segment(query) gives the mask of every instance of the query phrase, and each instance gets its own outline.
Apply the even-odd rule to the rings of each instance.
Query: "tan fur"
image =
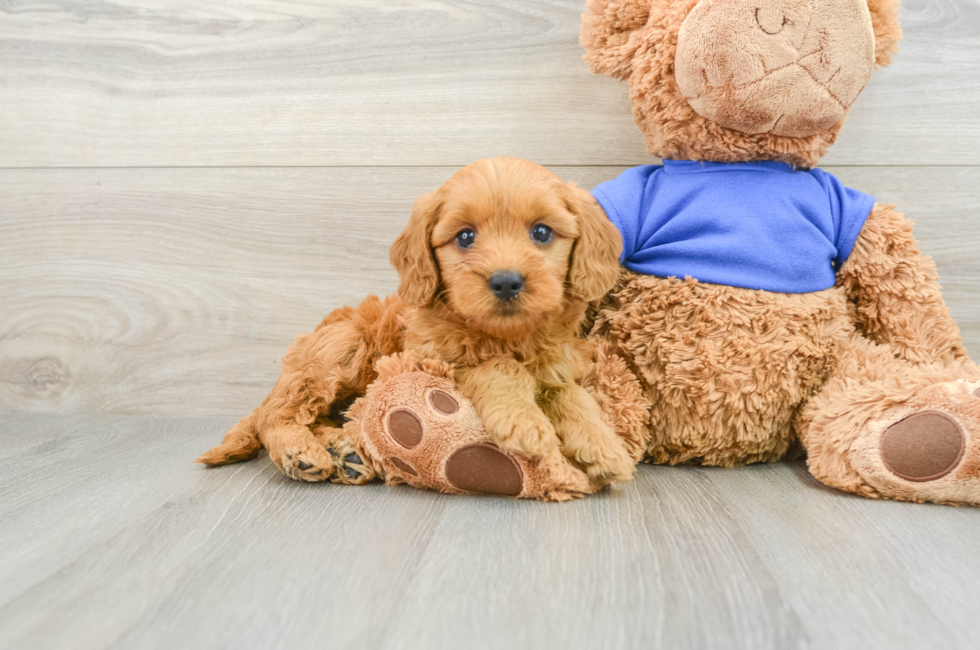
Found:
[[[446,489],[441,453],[449,453],[444,440],[492,440],[509,449],[538,457],[523,490],[540,498],[564,499],[593,491],[607,477],[624,477],[623,462],[694,463],[723,466],[779,460],[805,448],[811,473],[825,484],[868,497],[980,505],[980,370],[969,360],[958,329],[943,300],[934,264],[920,253],[910,223],[892,206],[875,206],[833,288],[816,293],[791,295],[706,284],[691,279],[650,277],[616,269],[618,238],[592,198],[530,165],[489,161],[470,169],[418,202],[409,227],[391,250],[402,277],[401,301],[370,302],[371,317],[345,310],[332,321],[331,331],[304,341],[268,402],[227,434],[226,443],[204,458],[229,462],[256,454],[256,432],[292,476],[313,480],[283,457],[331,462],[322,445],[367,451],[365,472],[394,476],[387,454],[373,448],[384,406],[410,402],[423,409],[422,397],[432,382],[467,395],[482,421],[458,428],[433,426],[432,450],[414,459],[430,469],[411,484]],[[679,30],[700,0],[589,0],[580,35],[592,70],[629,81],[636,120],[653,154],[667,158],[730,162],[777,160],[812,168],[837,137],[843,118],[806,136],[742,133],[698,114],[681,92],[675,74]],[[932,413],[956,425],[946,472],[904,478],[891,471],[883,441],[904,418]],[[388,357],[392,372],[350,410],[362,427],[329,428],[329,402],[367,386],[376,357],[400,348],[453,365],[451,385],[448,367],[421,369],[408,357]],[[867,0],[877,66],[889,64],[901,37],[895,0]],[[488,272],[505,267],[522,270],[531,287],[505,315],[484,292]],[[546,250],[535,249],[525,232],[542,214],[549,214],[559,238]],[[460,251],[451,241],[461,227],[474,227],[480,236],[473,251]],[[589,469],[588,481],[560,461],[563,454]],[[779,16],[779,0],[766,0],[765,22]],[[726,0],[726,7],[759,8],[746,0]],[[322,339],[326,357],[305,350]],[[742,107],[731,105],[721,112],[733,115]],[[320,440],[302,432],[313,426]],[[613,426],[622,442],[610,441]]]
[[[754,0],[751,6],[729,0],[700,0],[680,27],[674,71],[679,88],[698,114],[720,125],[743,133],[803,137],[819,133],[841,120],[870,79],[875,66],[874,28],[866,0]]]
[[[402,278],[398,297],[368,298],[358,309],[342,308],[329,315],[313,334],[300,337],[287,353],[279,381],[263,405],[230,430],[223,443],[198,459],[201,463],[217,465],[253,457],[263,445],[277,465],[290,477],[310,481],[345,479],[337,461],[320,442],[354,442],[339,431],[339,412],[378,378],[374,365],[380,358],[405,350],[453,365],[461,391],[474,403],[492,439],[503,448],[536,458],[559,450],[587,469],[590,476],[622,481],[632,475],[633,462],[594,402],[575,382],[587,373],[590,349],[576,334],[589,301],[603,296],[617,277],[620,236],[588,193],[566,184],[540,166],[522,160],[499,158],[481,161],[461,170],[441,188],[417,200],[408,227],[391,247],[391,258]],[[520,271],[527,286],[513,301],[501,302],[489,290],[488,277],[500,270]],[[538,223],[553,228],[554,240],[546,244],[534,242],[528,233]],[[464,250],[455,243],[457,233],[468,228],[477,232],[474,246]]]
[[[343,436],[333,434],[330,429],[340,432],[341,412],[356,396],[363,394],[375,376],[374,364],[378,359],[401,350],[404,345],[403,317],[406,307],[397,296],[382,300],[370,295],[357,309],[346,307],[334,311],[323,320],[313,333],[301,335],[287,351],[282,363],[283,369],[275,387],[262,404],[229,431],[221,444],[201,456],[197,461],[210,466],[221,465],[253,458],[263,446],[267,449],[272,460],[291,478],[309,481],[322,481],[333,477],[343,481],[343,473],[338,473],[342,456],[333,457],[313,433],[326,440],[342,440]]]
[[[601,405],[630,378],[638,380],[651,417],[644,441],[649,459],[663,463],[693,462],[726,466],[779,459],[804,446],[812,474],[828,485],[870,497],[980,505],[980,371],[968,358],[958,328],[943,300],[934,264],[920,253],[909,222],[893,206],[876,205],[832,289],[814,294],[786,295],[624,273],[614,291],[589,314],[595,349],[621,365],[590,383]],[[696,112],[679,87],[675,72],[690,61],[677,61],[680,30],[697,6],[700,29],[724,18],[732,25],[691,49],[691,97],[710,89],[709,68],[720,77],[754,73],[734,60],[712,57],[755,55],[746,65],[793,55],[790,50],[769,51],[770,43],[754,30],[745,42],[737,24],[751,25],[752,11],[775,33],[779,16],[793,18],[793,11],[823,11],[827,7],[788,0],[724,0],[589,0],[580,35],[592,71],[629,81],[635,119],[651,153],[665,158],[729,162],[775,160],[813,168],[839,134],[843,118],[803,137],[744,132],[723,126]],[[887,431],[908,416],[938,412],[962,430],[962,455],[947,475],[916,482],[891,473],[881,444]],[[889,65],[901,37],[897,0],[867,0],[876,66]],[[766,122],[768,115],[745,115],[752,102],[723,87],[713,114]],[[825,47],[860,45],[839,40],[852,26],[834,23],[838,16],[826,14]],[[786,107],[801,97],[795,90],[779,98],[775,86],[763,100]],[[866,71],[847,68],[832,83],[859,80]],[[865,52],[839,59],[866,65]]]
[[[412,352],[403,352],[384,358],[377,363],[378,378],[371,386],[366,397],[360,399],[350,408],[349,415],[358,425],[350,432],[356,445],[371,459],[378,475],[391,484],[407,483],[419,488],[435,489],[448,494],[470,494],[453,484],[447,472],[447,460],[455,452],[468,447],[484,445],[492,441],[470,401],[458,393],[453,379],[455,372],[451,365],[430,359],[424,359]],[[534,459],[520,454],[510,456],[523,478],[517,498],[551,501],[565,501],[594,492],[602,487],[606,481],[594,480],[564,458],[556,446],[549,454]],[[409,409],[419,418],[424,434],[419,444],[410,449],[400,445],[386,430],[386,415],[393,411]],[[431,408],[428,395],[433,390],[442,391],[457,400],[458,410],[452,414],[438,413]]]
[[[886,498],[920,502],[961,503],[979,504],[980,476],[966,479],[957,471],[942,480],[926,483],[910,483],[891,474],[882,463],[878,452],[881,436],[887,427],[916,412],[935,410],[952,414],[969,430],[980,431],[980,400],[972,394],[980,385],[980,371],[967,360],[950,364],[937,363],[916,365],[895,357],[890,346],[877,346],[858,334],[853,334],[842,348],[838,368],[818,395],[801,410],[795,425],[808,452],[808,464],[815,477],[828,485],[874,498]],[[980,446],[974,438],[967,450],[967,459],[980,459]]]
[[[891,206],[877,205],[868,219],[849,259],[838,275],[840,284],[856,307],[856,324],[862,334],[875,343],[890,345],[898,356],[913,363],[952,362],[963,360],[968,356],[958,328],[943,300],[937,271],[932,260],[922,255],[912,232],[913,224]]]
[[[814,393],[831,372],[849,328],[844,292],[837,288],[814,294],[787,295],[701,283],[694,280],[666,279],[626,272],[597,316],[592,338],[613,343],[642,383],[651,408],[647,453],[653,462],[674,464],[694,461],[706,465],[730,466],[783,458],[795,436],[791,423],[797,407]]]
[[[644,386],[651,408],[648,453],[655,462],[676,464],[695,460],[704,464],[728,466],[781,459],[799,432],[792,423],[796,411],[832,377],[863,377],[852,365],[855,346],[875,350],[874,355],[890,362],[897,356],[908,362],[901,368],[914,368],[914,364],[938,364],[959,369],[941,376],[955,379],[973,372],[956,325],[942,299],[933,262],[921,256],[911,232],[911,223],[889,206],[875,206],[834,289],[812,294],[782,294],[700,283],[693,280],[663,279],[626,272],[595,315],[591,336],[602,349],[612,346],[627,359]],[[858,332],[870,340],[858,344]]]
[[[750,160],[777,160],[803,167],[813,167],[835,141],[844,123],[844,118],[817,133],[803,137],[780,136],[767,133],[749,134],[725,127],[698,114],[681,92],[675,76],[675,60],[681,26],[699,0],[588,0],[586,13],[583,17],[580,41],[586,50],[585,59],[594,72],[629,81],[635,120],[646,140],[648,150],[655,155],[669,159],[735,162]],[[871,0],[868,4],[876,40],[876,61],[878,65],[888,65],[902,35],[897,19],[897,0]]]
[[[902,36],[902,30],[899,23],[899,0],[867,0],[871,15],[876,47],[875,54],[877,66],[884,67],[891,64],[893,55],[897,54]]]

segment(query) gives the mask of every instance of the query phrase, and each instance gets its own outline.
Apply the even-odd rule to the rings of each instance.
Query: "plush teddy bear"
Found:
[[[805,450],[811,474],[827,485],[869,497],[965,504],[980,504],[980,370],[969,360],[957,326],[943,300],[934,264],[920,253],[909,221],[893,207],[847,187],[815,166],[840,133],[848,111],[877,66],[888,65],[901,37],[896,0],[589,0],[580,35],[591,70],[629,82],[634,115],[650,151],[665,163],[635,168],[593,190],[594,196],[624,237],[623,272],[615,289],[593,309],[588,336],[596,352],[589,387],[611,421],[642,411],[641,439],[627,441],[637,461],[730,466],[776,461]],[[424,478],[401,471],[377,411],[400,389],[403,402],[432,378],[456,403],[463,403],[445,373],[404,368],[417,384],[406,389],[392,372],[370,389],[352,413],[360,444],[388,479],[452,491],[541,496],[549,494],[546,475],[529,491],[517,485],[528,460],[489,461],[480,484],[455,490],[444,480],[445,468],[459,442],[445,431]],[[554,479],[562,496],[589,492],[566,473]],[[478,421],[467,415],[469,441],[484,439]],[[640,391],[621,391],[635,381]]]
[[[596,492],[610,481],[590,477],[556,449],[549,455],[532,459],[502,450],[486,431],[472,403],[456,389],[453,366],[431,359],[424,359],[409,351],[382,358],[375,364],[378,376],[361,399],[356,400],[347,413],[349,420],[341,430],[324,428],[320,438],[336,459],[332,482],[361,485],[379,476],[393,484],[405,483],[450,494],[488,494],[549,501],[564,501]],[[606,388],[601,404],[606,418],[615,424],[614,428],[636,459],[644,453],[640,444],[650,406],[640,393],[639,384],[621,363],[612,360],[601,367],[596,364],[584,382],[591,387],[601,380]],[[598,371],[608,374],[600,379]]]

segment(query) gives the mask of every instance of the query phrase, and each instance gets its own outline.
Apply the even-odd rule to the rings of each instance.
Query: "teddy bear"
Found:
[[[593,345],[593,369],[585,383],[610,421],[629,420],[627,446],[637,462],[732,467],[805,455],[811,475],[828,486],[872,498],[973,505],[980,503],[980,371],[968,356],[958,328],[944,302],[933,261],[921,254],[909,220],[895,207],[846,186],[816,166],[840,133],[849,110],[877,67],[889,65],[901,37],[896,0],[589,0],[580,35],[592,71],[628,82],[634,117],[650,152],[664,163],[633,168],[593,190],[593,196],[623,236],[622,272],[613,291],[593,305],[582,335]],[[409,475],[391,461],[396,451],[381,421],[382,412],[435,384],[464,406],[446,368],[422,368],[413,360],[399,369],[388,369],[351,411],[350,436],[371,463],[370,476],[458,493],[482,492],[541,498],[552,479],[566,498],[591,492],[570,464],[561,476],[537,475],[531,460],[507,454],[486,464],[474,457],[469,470],[482,478],[463,488],[447,485],[443,468],[462,440],[487,442],[477,417],[433,433],[427,472]]]

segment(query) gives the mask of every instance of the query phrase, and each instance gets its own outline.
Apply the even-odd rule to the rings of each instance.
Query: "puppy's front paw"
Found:
[[[600,421],[588,423],[581,423],[565,421],[558,425],[558,434],[562,441],[562,453],[584,467],[589,477],[611,483],[626,481],[632,478],[636,464],[630,456],[621,439],[608,427]]]
[[[558,439],[553,426],[544,414],[530,409],[524,412],[511,414],[502,424],[490,428],[490,434],[501,448],[532,458],[547,456],[558,448]]]
[[[585,467],[588,475],[592,478],[608,480],[610,482],[621,482],[630,480],[635,470],[635,464],[623,446],[618,444],[602,444],[579,450],[578,458]]]

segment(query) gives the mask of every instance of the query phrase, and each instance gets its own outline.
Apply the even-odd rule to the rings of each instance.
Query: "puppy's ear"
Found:
[[[652,0],[588,0],[586,13],[582,17],[580,36],[580,43],[586,50],[584,58],[594,73],[607,75],[620,80],[626,80],[632,72],[632,61],[640,43],[633,35],[636,31],[645,26],[649,18]]]
[[[439,274],[431,243],[432,234],[441,206],[441,201],[436,190],[423,196],[416,201],[408,225],[391,246],[390,251],[390,261],[400,275],[398,294],[406,304],[417,307],[425,307],[431,305],[434,300],[439,284]]]
[[[622,238],[616,227],[610,222],[602,208],[590,193],[572,185],[567,185],[564,195],[567,210],[576,215],[580,234],[574,245],[568,277],[571,295],[589,302],[600,299],[613,288],[620,271],[619,259],[623,248]]]

